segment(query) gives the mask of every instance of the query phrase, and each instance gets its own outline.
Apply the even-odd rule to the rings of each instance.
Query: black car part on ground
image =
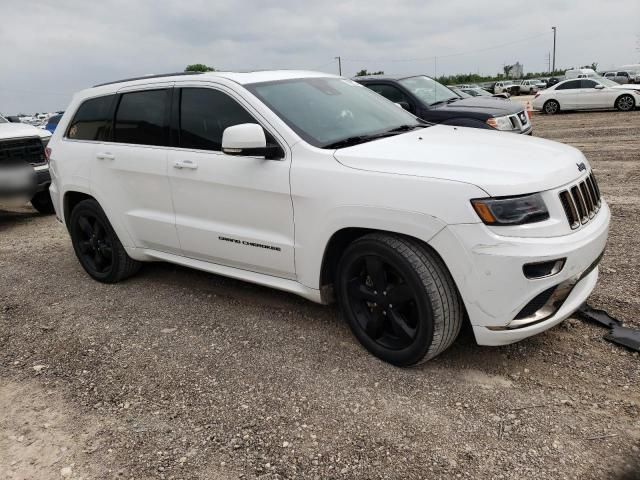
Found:
[[[604,336],[606,340],[626,347],[635,351],[640,352],[640,330],[622,326],[622,322],[612,317],[605,311],[593,308],[585,303],[579,309],[576,313],[579,318],[599,323],[604,326],[611,329],[609,333]]]

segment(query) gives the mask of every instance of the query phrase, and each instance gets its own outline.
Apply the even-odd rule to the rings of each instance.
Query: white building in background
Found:
[[[510,73],[511,78],[522,78],[524,75],[524,66],[518,62],[516,62],[513,66],[513,67]]]

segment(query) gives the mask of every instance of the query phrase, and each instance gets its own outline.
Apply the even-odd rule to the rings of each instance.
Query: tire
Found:
[[[632,96],[628,94],[624,94],[617,98],[615,104],[616,109],[620,111],[633,111],[635,108],[635,100]]]
[[[140,269],[141,263],[130,258],[123,247],[100,205],[93,199],[88,199],[78,203],[70,214],[69,229],[74,250],[79,261],[87,273],[96,280],[105,283],[116,283],[134,274]]]
[[[31,200],[32,205],[39,213],[48,215],[56,213],[55,211],[51,197],[48,189],[43,191],[36,193]]]
[[[418,242],[401,236],[373,232],[349,244],[338,265],[336,282],[339,304],[353,334],[368,351],[380,359],[398,366],[411,366],[430,360],[448,348],[458,336],[464,316],[464,308],[456,287],[446,267],[439,257]]]
[[[543,111],[547,114],[551,115],[556,114],[560,111],[560,106],[558,102],[554,100],[548,100],[543,106]]]

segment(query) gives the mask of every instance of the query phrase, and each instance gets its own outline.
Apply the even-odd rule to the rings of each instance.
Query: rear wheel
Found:
[[[560,106],[558,102],[554,100],[549,100],[543,105],[543,110],[546,114],[550,114],[550,115],[558,113],[560,110]]]
[[[32,206],[40,213],[45,214],[54,214],[55,210],[53,204],[49,191],[47,190],[39,192],[35,194],[31,201]]]
[[[381,359],[398,366],[414,365],[428,360],[438,355],[451,345],[459,333],[464,313],[461,300],[449,272],[438,257],[416,241],[399,236],[375,233],[365,236],[357,240],[348,247],[339,263],[336,283],[340,305],[353,333],[366,349]]]
[[[629,94],[625,94],[618,97],[615,104],[616,108],[620,111],[632,111],[635,107],[635,101],[633,97]]]
[[[139,269],[141,264],[129,257],[99,204],[94,199],[87,199],[77,204],[70,215],[69,227],[74,250],[79,261],[87,273],[96,280],[106,283],[114,283],[124,279],[136,273]]]

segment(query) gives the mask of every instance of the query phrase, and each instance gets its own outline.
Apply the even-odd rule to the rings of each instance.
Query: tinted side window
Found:
[[[169,90],[149,90],[136,92],[126,93],[121,96],[115,119],[114,132],[114,141],[120,143],[127,143],[145,145],[153,145],[164,146],[168,145],[168,122]]]
[[[179,143],[180,147],[197,149],[221,151],[223,131],[228,127],[245,123],[257,123],[255,119],[240,105],[233,99],[226,94],[216,90],[204,88],[183,88],[181,92],[180,111],[180,132]]]
[[[389,85],[377,84],[367,85],[366,86],[375,92],[383,96],[389,100],[393,102],[408,102],[407,97],[397,88],[393,86]]]
[[[629,77],[629,76],[628,72],[624,71],[625,72],[618,72],[618,76],[625,77]]]
[[[592,80],[581,80],[581,88],[595,88],[597,84],[598,83]]]
[[[114,95],[107,96],[90,99],[83,102],[78,109],[73,119],[70,123],[67,132],[67,138],[78,140],[104,140],[107,136],[107,132],[111,124],[111,112]]]
[[[580,88],[581,82],[581,80],[573,80],[565,83],[556,87],[556,90],[575,89]]]

